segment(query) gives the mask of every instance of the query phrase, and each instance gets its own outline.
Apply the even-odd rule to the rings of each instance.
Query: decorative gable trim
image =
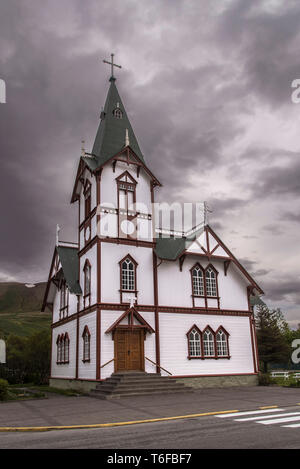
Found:
[[[120,175],[116,178],[115,177],[116,181],[121,182],[133,184],[138,184],[137,182],[127,170]]]
[[[143,328],[150,333],[154,333],[155,331],[154,330],[147,322],[138,312],[134,307],[132,307],[128,309],[104,332],[107,334],[111,332],[114,333],[114,332],[117,327],[122,328],[130,329],[135,328]],[[127,317],[128,317],[128,325],[122,325],[120,324],[122,320]],[[135,325],[134,322],[134,318],[141,324],[139,325]]]
[[[152,180],[154,185],[157,186],[162,186],[162,185],[159,181],[145,164],[132,149],[129,145],[124,150],[124,148],[119,152],[115,155],[111,157],[106,161],[100,165],[99,166],[95,171],[96,172],[97,172],[103,168],[106,164],[113,163],[114,166],[118,160],[119,161],[123,163],[126,162],[129,166],[129,164],[133,164],[139,167],[137,168],[142,167]],[[127,159],[122,159],[121,156],[125,151],[126,153]],[[128,158],[131,154],[136,160],[136,162]]]

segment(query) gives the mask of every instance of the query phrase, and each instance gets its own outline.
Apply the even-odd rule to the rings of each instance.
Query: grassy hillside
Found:
[[[0,283],[0,336],[6,336],[11,333],[21,336],[27,336],[32,334],[37,331],[46,330],[50,330],[51,317],[51,313],[40,313],[43,298],[46,286],[46,283],[40,283],[29,289],[25,284],[9,282],[11,283]]]
[[[12,282],[8,283],[0,283],[0,314],[3,313],[13,312],[16,313],[23,313],[36,311],[40,311],[46,286],[46,283],[39,283],[35,286],[31,288],[26,287],[25,284],[19,283],[15,283]]]

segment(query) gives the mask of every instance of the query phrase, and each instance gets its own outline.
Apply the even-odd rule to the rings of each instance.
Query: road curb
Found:
[[[55,430],[68,430],[83,429],[104,428],[118,426],[134,425],[138,424],[147,423],[153,423],[158,422],[184,419],[201,417],[217,415],[238,412],[240,411],[235,409],[235,410],[218,411],[201,413],[195,414],[191,414],[180,416],[166,417],[140,420],[120,422],[107,423],[97,424],[79,425],[61,426],[51,426],[29,427],[0,427],[0,432],[39,432]]]

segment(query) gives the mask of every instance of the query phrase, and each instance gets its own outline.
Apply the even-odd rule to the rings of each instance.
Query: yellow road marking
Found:
[[[239,412],[239,410],[229,410],[223,411],[209,412],[197,414],[191,414],[187,415],[170,417],[141,420],[123,422],[119,422],[98,424],[83,425],[61,426],[55,426],[33,427],[0,427],[0,432],[15,432],[19,431],[22,432],[31,431],[35,431],[39,432],[41,431],[75,429],[86,429],[99,428],[130,425],[145,423],[150,423],[163,421],[167,421],[179,419],[184,419],[200,417],[222,414],[230,413]]]
[[[278,405],[274,405],[272,406],[264,406],[258,408],[260,409],[267,409],[278,408]]]

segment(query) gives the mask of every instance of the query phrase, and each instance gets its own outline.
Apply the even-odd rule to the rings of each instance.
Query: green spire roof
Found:
[[[122,150],[125,146],[126,129],[128,129],[129,145],[139,158],[144,162],[143,156],[130,123],[123,104],[118,92],[115,82],[115,78],[111,76],[110,81],[111,82],[104,109],[101,114],[101,121],[97,133],[92,151],[92,154],[97,158],[99,166]],[[118,118],[118,114],[122,116],[121,118]]]

